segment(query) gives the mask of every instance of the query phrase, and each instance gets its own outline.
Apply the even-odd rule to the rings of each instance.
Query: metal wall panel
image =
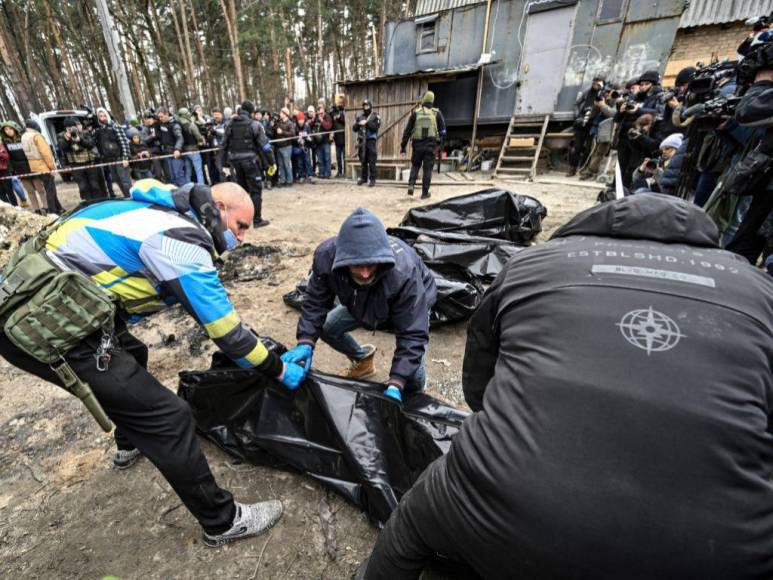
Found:
[[[743,20],[760,15],[769,15],[773,10],[773,0],[690,0],[689,5],[681,17],[680,28],[726,23]]]
[[[629,5],[626,22],[636,22],[661,18],[678,17],[682,14],[686,4],[686,0],[630,0]]]
[[[481,3],[481,0],[418,0],[415,15],[420,16],[470,5]]]

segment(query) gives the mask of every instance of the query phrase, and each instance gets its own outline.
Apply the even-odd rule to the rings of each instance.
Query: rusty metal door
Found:
[[[536,114],[548,114],[553,112],[558,95],[563,85],[564,71],[573,35],[574,23],[577,5],[543,11],[528,15],[520,69],[520,83],[516,100],[516,115]]]

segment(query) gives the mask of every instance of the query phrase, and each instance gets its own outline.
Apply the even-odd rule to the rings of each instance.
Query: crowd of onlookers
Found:
[[[26,207],[40,214],[61,212],[54,176],[57,170],[54,148],[63,168],[68,168],[83,200],[115,196],[115,188],[128,197],[133,180],[151,177],[178,185],[187,183],[214,184],[228,179],[229,170],[221,148],[227,125],[237,112],[228,107],[206,111],[199,105],[192,109],[180,108],[174,112],[162,107],[146,111],[138,118],[132,118],[121,124],[114,119],[106,108],[97,108],[92,115],[66,117],[53,147],[44,137],[36,120],[28,119],[23,128],[11,120],[0,125],[0,201]],[[277,163],[277,172],[262,166],[264,185],[270,188],[310,182],[315,178],[343,177],[345,169],[345,97],[339,94],[330,108],[323,99],[303,110],[289,98],[278,112],[257,108],[253,114],[271,141]]]

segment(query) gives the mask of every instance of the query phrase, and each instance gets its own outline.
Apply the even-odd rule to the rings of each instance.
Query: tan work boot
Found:
[[[364,379],[375,374],[376,370],[374,360],[376,349],[374,345],[367,344],[362,347],[367,353],[365,357],[359,361],[353,361],[349,368],[345,369],[341,374],[343,376],[350,379],[357,380]]]

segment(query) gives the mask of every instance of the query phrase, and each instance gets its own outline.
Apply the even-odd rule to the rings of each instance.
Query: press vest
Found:
[[[176,140],[174,135],[173,126],[176,124],[180,124],[176,121],[171,121],[159,125],[160,136],[160,140],[163,148],[170,151],[174,149]]]
[[[188,123],[182,123],[180,124],[182,131],[183,141],[184,147],[191,147],[196,148],[198,147],[198,143],[195,137],[191,131]]]
[[[251,125],[252,121],[245,122],[240,119],[234,119],[230,126],[229,153],[255,153],[256,149],[253,138],[253,134]]]

